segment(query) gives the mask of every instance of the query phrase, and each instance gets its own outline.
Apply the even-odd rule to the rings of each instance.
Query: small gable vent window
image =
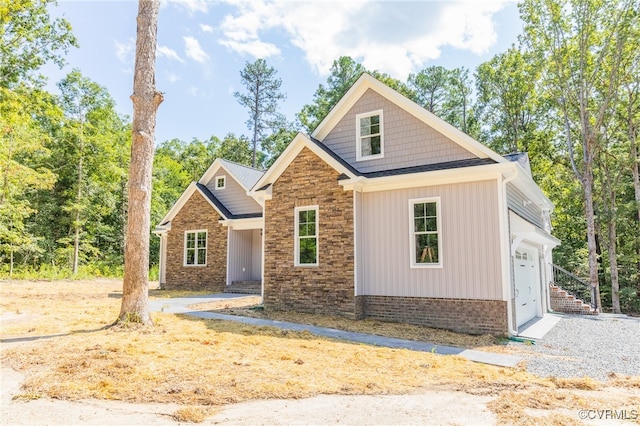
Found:
[[[220,176],[216,177],[215,185],[215,189],[218,190],[224,189],[226,185],[226,176]]]
[[[356,149],[356,161],[375,159],[383,157],[384,152],[383,129],[383,114],[381,110],[356,115],[357,146]]]

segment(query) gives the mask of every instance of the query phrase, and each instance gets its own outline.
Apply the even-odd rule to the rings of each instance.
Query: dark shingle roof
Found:
[[[358,176],[363,175],[358,171],[341,157],[339,156],[320,141],[314,138],[309,136],[309,139],[324,151],[337,161],[354,175]]]
[[[515,162],[521,165],[524,170],[531,176],[531,168],[528,153],[524,152],[515,153],[504,155],[503,157],[511,162]]]
[[[221,201],[217,199],[209,189],[205,186],[199,183],[196,183],[197,188],[212,202],[224,217],[224,219],[234,219],[257,218],[262,217],[262,213],[232,214],[224,205]]]
[[[473,159],[469,159],[446,162],[409,167],[365,173],[362,175],[368,178],[373,178],[387,176],[392,176],[416,173],[451,169],[493,164],[497,162],[489,158],[482,159],[478,158]]]
[[[482,159],[478,158],[454,161],[401,168],[384,170],[380,171],[364,173],[360,172],[317,139],[309,137],[310,140],[337,161],[353,174],[356,176],[362,176],[368,178],[372,178],[407,174],[424,172],[476,166],[497,163],[492,159],[488,158]],[[339,181],[349,178],[343,174],[339,177]]]

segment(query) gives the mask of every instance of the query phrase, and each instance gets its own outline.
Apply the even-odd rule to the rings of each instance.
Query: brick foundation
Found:
[[[341,315],[351,318],[356,318],[354,290],[353,199],[352,191],[344,191],[338,182],[339,173],[305,147],[272,186],[272,199],[265,202],[264,293],[263,303],[266,309],[285,310],[323,314]],[[319,205],[319,265],[315,267],[294,267],[294,207]]]
[[[208,290],[214,292],[222,292],[226,284],[226,268],[227,228],[219,224],[220,216],[216,210],[207,202],[199,192],[195,192],[187,202],[171,221],[171,229],[167,234],[166,282],[163,287],[167,289],[194,290]],[[185,231],[198,230],[206,229],[208,234],[207,239],[207,266],[184,266],[184,245]]]
[[[457,332],[472,334],[485,334],[508,335],[507,312],[506,301],[491,300],[449,299],[410,297],[372,296],[361,296],[363,300],[364,317],[383,321],[407,323],[451,330]]]

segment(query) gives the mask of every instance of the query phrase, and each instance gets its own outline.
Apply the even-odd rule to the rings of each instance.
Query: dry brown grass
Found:
[[[176,410],[172,416],[175,421],[181,422],[198,423],[202,423],[206,418],[215,414],[215,411],[210,408],[198,407],[187,406]]]
[[[3,321],[1,336],[3,344],[2,363],[26,373],[26,381],[18,398],[33,399],[41,396],[64,399],[100,398],[136,402],[171,402],[185,405],[174,415],[185,421],[197,422],[200,417],[212,415],[204,407],[255,399],[280,398],[300,398],[321,394],[396,394],[416,392],[425,389],[441,389],[496,396],[491,406],[501,422],[517,424],[516,414],[542,424],[565,423],[572,419],[556,409],[582,407],[582,399],[600,404],[596,408],[634,408],[640,401],[629,399],[629,392],[637,392],[635,378],[615,377],[608,388],[594,381],[568,381],[541,379],[519,369],[500,368],[474,363],[461,358],[355,344],[317,337],[305,332],[287,332],[279,329],[159,313],[153,315],[156,325],[152,328],[103,328],[115,321],[121,301],[108,295],[121,290],[121,281],[104,281],[43,283],[27,282],[0,283],[0,311],[9,321]],[[528,411],[532,409],[546,411],[543,420]],[[612,388],[621,395],[612,401],[609,396]]]
[[[218,302],[198,304],[193,307],[199,310],[208,310],[227,314],[306,324],[348,331],[372,334],[450,346],[454,346],[466,348],[482,347],[496,344],[496,337],[489,335],[476,336],[452,332],[445,330],[413,325],[392,323],[368,319],[355,321],[343,317],[293,312],[275,311],[268,311],[256,308],[259,298],[252,305],[250,300],[246,300],[246,305],[234,307],[222,305]]]

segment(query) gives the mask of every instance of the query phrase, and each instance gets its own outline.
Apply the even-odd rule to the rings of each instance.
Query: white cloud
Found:
[[[169,3],[172,3],[183,7],[188,10],[192,14],[197,12],[204,13],[208,13],[208,5],[206,0],[165,0]]]
[[[159,56],[163,56],[171,60],[175,60],[183,63],[184,61],[177,53],[177,52],[167,46],[159,45],[157,48],[157,52]]]
[[[349,55],[367,67],[388,73],[397,78],[405,79],[408,74],[424,67],[427,61],[439,58],[443,47],[453,47],[479,55],[487,52],[497,39],[493,19],[494,14],[504,8],[509,0],[412,1],[407,2],[371,0],[293,2],[284,0],[226,0],[229,5],[236,8],[235,13],[226,16],[221,23],[222,37],[219,42],[233,51],[263,58],[279,54],[280,50],[275,43],[275,36],[284,32],[288,37],[290,43],[304,51],[307,62],[315,68],[320,75],[328,73],[333,61],[340,56]]]
[[[165,73],[164,73],[166,78],[170,83],[174,83],[182,79],[181,78],[181,77],[175,73],[169,71],[165,71]]]
[[[200,30],[205,33],[212,33],[214,32],[214,28],[212,26],[205,24],[199,24]]]
[[[135,41],[132,39],[130,39],[122,43],[116,40],[114,43],[115,45],[115,51],[116,55],[121,62],[126,63],[130,62],[133,59],[135,50]]]
[[[185,43],[185,52],[186,56],[200,63],[205,63],[209,58],[208,54],[203,50],[199,43],[197,39],[186,35],[183,39]]]

